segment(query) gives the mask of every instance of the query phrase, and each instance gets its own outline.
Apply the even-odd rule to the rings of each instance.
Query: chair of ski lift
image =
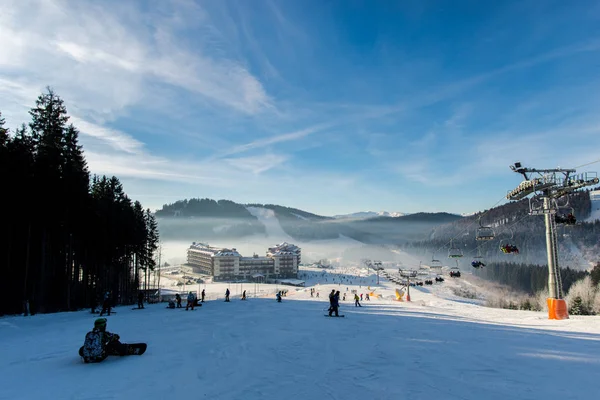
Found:
[[[538,196],[533,196],[529,198],[529,215],[543,215],[544,213],[544,209],[543,200]]]
[[[561,224],[565,226],[573,226],[577,224],[577,220],[575,216],[575,211],[573,207],[569,206],[569,201],[568,196],[563,196],[566,198],[566,202],[561,204],[558,199],[554,199],[554,204],[556,211],[556,213],[554,217],[557,224]]]
[[[463,253],[461,249],[458,248],[453,246],[452,241],[450,247],[448,251],[448,257],[451,258],[461,258],[463,257]]]
[[[440,268],[440,270],[443,266],[440,260],[438,260],[434,258],[432,258],[430,267],[433,269],[436,268],[434,269]]]
[[[494,231],[491,227],[487,226],[483,226],[481,223],[481,218],[479,218],[479,226],[477,229],[476,236],[476,240],[482,241],[489,240],[493,240],[495,237]]]
[[[500,244],[500,251],[504,253],[505,254],[519,254],[519,250],[518,249],[513,243],[513,239],[514,235],[512,231],[511,229],[511,231],[510,238],[507,238],[501,239]],[[507,246],[511,246],[514,247],[514,250],[510,250]]]

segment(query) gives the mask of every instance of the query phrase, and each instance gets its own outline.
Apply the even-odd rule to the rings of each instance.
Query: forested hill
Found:
[[[94,176],[91,181],[83,150],[78,141],[79,132],[75,126],[68,123],[69,118],[64,101],[49,88],[46,93],[41,94],[30,111],[31,121],[23,124],[13,132],[9,132],[0,113],[0,185],[5,190],[0,198],[0,207],[4,212],[0,234],[0,315],[27,312],[67,311],[90,307],[105,291],[111,291],[110,300],[112,304],[132,302],[141,288],[149,282],[140,283],[139,270],[153,270],[159,237],[154,215],[138,202],[134,202],[126,195],[118,177]]]
[[[465,265],[475,256],[480,256],[489,261],[504,262],[513,262],[529,264],[547,264],[544,216],[529,216],[530,204],[528,199],[511,202],[456,221],[436,227],[428,239],[405,244],[405,249],[415,254],[443,257],[453,248],[459,249],[464,253]],[[579,222],[574,226],[558,225],[559,253],[559,262],[561,266],[582,269],[590,268],[590,263],[599,262],[600,246],[600,222],[582,222],[591,214],[591,203],[589,191],[582,191],[570,195],[568,206],[560,210],[563,214],[573,211]],[[489,241],[475,241],[479,225],[492,227],[496,239]],[[501,243],[510,243],[516,245],[520,251],[518,255],[508,255],[498,251]]]
[[[233,238],[256,234],[266,234],[265,227],[248,209],[254,207],[272,210],[283,230],[294,239],[304,241],[338,238],[343,235],[365,243],[382,244],[393,244],[405,242],[409,240],[420,240],[428,238],[433,228],[450,221],[455,221],[463,217],[446,213],[423,213],[411,214],[399,217],[376,217],[359,220],[342,220],[331,217],[322,216],[299,209],[271,204],[241,204],[226,200],[215,200],[204,198],[178,201],[164,206],[156,212],[162,236],[167,239],[193,240],[223,238],[228,237]]]

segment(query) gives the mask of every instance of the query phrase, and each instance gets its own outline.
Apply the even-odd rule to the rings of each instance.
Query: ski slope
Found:
[[[148,342],[148,351],[143,356],[111,357],[99,364],[83,364],[76,353],[96,317],[88,311],[0,318],[0,399],[172,399],[183,398],[214,399],[408,399],[592,399],[598,397],[597,381],[600,370],[600,317],[574,317],[565,321],[548,321],[546,313],[486,308],[438,296],[442,286],[411,290],[412,303],[393,302],[393,286],[386,281],[375,287],[375,277],[358,267],[324,272],[316,269],[303,271],[303,276],[320,294],[320,298],[310,297],[309,288],[289,288],[289,294],[278,304],[270,292],[242,302],[235,296],[229,304],[217,298],[223,287],[206,285],[213,299],[194,311],[166,309],[164,304],[149,305],[143,310],[131,310],[131,306],[118,307],[109,318],[108,330],[120,334],[122,342]],[[324,318],[329,290],[367,292],[366,285],[382,296],[356,308],[350,300],[340,302],[344,319]]]

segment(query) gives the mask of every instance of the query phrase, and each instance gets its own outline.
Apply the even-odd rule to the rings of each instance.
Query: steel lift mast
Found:
[[[544,215],[546,231],[546,240],[549,275],[548,282],[549,296],[547,300],[549,319],[568,319],[568,311],[566,302],[563,298],[562,282],[558,262],[557,230],[554,216],[557,212],[557,199],[584,187],[598,184],[599,180],[596,173],[588,172],[577,174],[575,169],[537,169],[523,167],[519,161],[509,167],[512,171],[523,175],[524,179],[516,188],[508,192],[506,199],[511,200],[521,200],[533,194],[530,200],[530,215]],[[531,199],[542,200],[542,207],[536,208],[531,206]]]

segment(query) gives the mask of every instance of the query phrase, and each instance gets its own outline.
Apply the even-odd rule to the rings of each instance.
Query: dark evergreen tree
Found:
[[[112,302],[125,303],[133,302],[139,283],[132,271],[134,262],[142,261],[144,267],[154,267],[153,260],[158,234],[154,217],[149,211],[144,212],[140,203],[134,205],[124,192],[122,185],[116,177],[93,177],[91,182],[82,147],[78,144],[78,130],[72,125],[67,125],[68,117],[63,100],[50,89],[39,96],[30,114],[32,119],[29,125],[24,124],[10,136],[0,113],[0,186],[4,190],[0,204],[5,216],[0,232],[0,290],[0,314],[23,312],[23,306],[28,304],[32,312],[47,312],[88,307],[103,291],[112,291]]]

